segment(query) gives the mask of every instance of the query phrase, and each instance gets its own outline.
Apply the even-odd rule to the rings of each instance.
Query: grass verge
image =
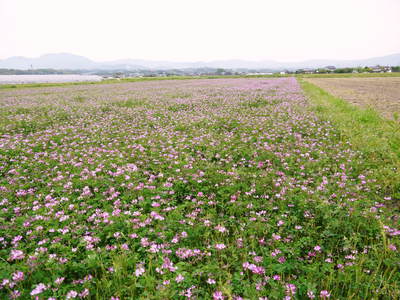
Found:
[[[369,164],[368,168],[374,171],[375,179],[382,184],[383,192],[394,200],[396,205],[399,205],[400,197],[400,124],[398,121],[394,121],[383,118],[379,113],[371,108],[363,108],[355,106],[344,100],[333,96],[324,90],[310,83],[300,79],[300,83],[314,110],[320,117],[333,123],[340,131],[342,140],[349,141],[354,147],[365,155]]]

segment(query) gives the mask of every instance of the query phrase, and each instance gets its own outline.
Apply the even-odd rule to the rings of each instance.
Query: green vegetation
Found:
[[[308,82],[300,81],[303,88],[310,100],[316,113],[322,118],[330,121],[339,129],[342,141],[348,141],[352,144],[354,148],[360,150],[364,155],[369,168],[374,171],[376,178],[381,184],[386,194],[395,200],[394,205],[399,206],[400,196],[400,123],[396,120],[389,120],[382,117],[378,112],[371,108],[362,108],[355,106],[344,100],[333,96],[322,89]]]
[[[257,299],[400,299],[399,251],[400,245],[399,213],[396,207],[389,207],[390,199],[396,199],[396,167],[398,162],[397,125],[382,119],[372,110],[360,110],[307,83],[302,83],[310,102],[306,99],[296,77],[267,79],[229,79],[163,83],[159,81],[80,88],[50,89],[0,92],[0,299],[43,299],[209,299],[222,300]]]

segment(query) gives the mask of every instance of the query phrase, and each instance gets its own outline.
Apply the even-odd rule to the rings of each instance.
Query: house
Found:
[[[312,74],[316,72],[316,70],[314,69],[308,68],[304,68],[303,70],[304,74]]]
[[[388,66],[384,66],[383,69],[384,67],[384,72],[391,73],[392,71],[392,67]]]
[[[388,73],[392,72],[392,68],[389,66],[385,66],[375,65],[377,66],[370,67],[371,71],[374,73],[381,73],[388,72]]]
[[[370,67],[372,73],[378,73],[382,72],[381,68],[378,64],[377,66]]]
[[[249,76],[262,75],[273,75],[273,73],[267,72],[252,72],[245,74]]]
[[[324,69],[328,70],[329,72],[333,72],[337,69],[336,68],[335,66],[326,66]]]

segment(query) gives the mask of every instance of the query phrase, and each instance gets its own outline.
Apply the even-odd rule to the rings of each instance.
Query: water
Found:
[[[0,84],[12,84],[35,83],[53,83],[72,82],[95,81],[101,81],[103,77],[95,75],[87,75],[72,74],[68,75],[0,75]]]

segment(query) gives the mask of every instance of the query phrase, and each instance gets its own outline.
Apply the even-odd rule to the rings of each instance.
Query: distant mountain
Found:
[[[66,53],[61,53],[57,54],[46,54],[36,58],[16,57],[12,57],[4,60],[0,60],[0,68],[27,69],[51,68],[56,69],[87,69],[96,68],[97,63],[85,57]]]
[[[125,59],[103,62],[96,62],[85,57],[66,53],[60,53],[56,54],[46,54],[36,58],[16,57],[11,57],[0,61],[0,68],[19,69],[37,69],[41,68],[87,70],[119,70],[124,69],[128,70],[147,69],[176,69],[199,68],[216,68],[239,69],[261,69],[278,70],[289,69],[291,70],[303,68],[313,68],[324,67],[330,65],[338,67],[351,67],[381,65],[400,65],[400,53],[385,56],[359,60],[310,60],[298,62],[281,62],[265,60],[261,61],[233,60],[218,60],[206,62],[199,61],[195,62],[181,62],[155,61],[136,59]]]
[[[400,53],[395,54],[384,56],[365,59],[355,60],[309,60],[301,62],[296,62],[281,64],[288,68],[296,68],[294,69],[303,68],[317,68],[326,66],[345,67],[359,67],[380,65],[383,66],[400,66]]]

